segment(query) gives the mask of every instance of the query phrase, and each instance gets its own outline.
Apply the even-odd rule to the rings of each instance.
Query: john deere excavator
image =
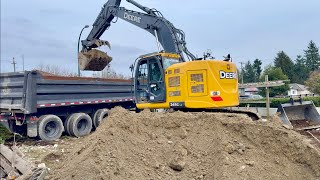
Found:
[[[230,56],[223,60],[210,60],[203,58],[197,59],[186,47],[185,35],[183,31],[178,29],[161,14],[158,10],[145,7],[132,0],[126,0],[143,11],[143,12],[132,11],[120,6],[121,0],[109,0],[103,7],[100,13],[94,23],[91,31],[87,38],[82,41],[82,50],[79,54],[79,61],[82,62],[82,70],[91,70],[95,71],[102,70],[112,60],[104,52],[94,49],[102,45],[110,45],[107,41],[100,40],[101,35],[108,29],[115,18],[119,18],[145,30],[155,36],[158,47],[158,52],[148,54],[140,56],[135,62],[134,67],[134,97],[137,108],[142,109],[148,108],[149,109],[171,108],[183,110],[187,110],[214,109],[235,106],[239,105],[238,90],[237,69],[235,63],[232,62]],[[96,56],[100,54],[103,56]]]

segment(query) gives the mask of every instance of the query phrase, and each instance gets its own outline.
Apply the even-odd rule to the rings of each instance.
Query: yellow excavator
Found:
[[[99,52],[96,48],[102,45],[111,45],[106,41],[100,40],[101,35],[108,29],[115,18],[119,18],[124,20],[147,31],[155,36],[158,47],[158,52],[143,55],[139,57],[131,68],[134,72],[134,99],[138,109],[168,109],[170,108],[184,110],[209,110],[234,106],[239,105],[239,101],[237,71],[236,65],[232,61],[229,54],[224,60],[217,60],[207,59],[207,55],[202,58],[197,58],[186,48],[185,35],[183,31],[174,27],[174,25],[166,19],[163,16],[158,10],[145,7],[138,3],[132,0],[126,0],[142,10],[143,12],[132,11],[120,6],[121,0],[109,0],[103,7],[95,22],[91,31],[87,38],[82,41],[82,49],[79,55],[79,62],[82,62],[81,69],[97,71],[102,70],[112,59],[103,52]]]

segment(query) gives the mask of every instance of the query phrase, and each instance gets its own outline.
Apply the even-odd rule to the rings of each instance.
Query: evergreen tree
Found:
[[[309,71],[305,64],[305,60],[306,61],[301,55],[298,55],[295,61],[294,68],[294,72],[293,76],[291,80],[291,82],[296,83],[303,84],[307,79],[309,75]]]
[[[262,61],[258,59],[255,59],[253,65],[253,66],[255,73],[255,82],[259,81],[259,79],[261,75],[262,71],[262,66],[261,68],[262,62]]]
[[[275,59],[274,58],[274,63],[275,67],[277,67],[281,69],[284,74],[288,76],[289,79],[292,79],[294,73],[293,70],[294,64],[292,60],[290,58],[284,51],[280,51],[277,55]]]
[[[255,74],[256,76],[254,69],[254,68],[250,61],[248,61],[245,65],[244,69],[243,70],[243,75],[244,83],[250,83],[255,81]]]
[[[309,46],[308,44],[308,49],[304,51],[305,53],[306,65],[309,71],[314,71],[320,68],[320,60],[319,49],[313,41],[310,41]]]

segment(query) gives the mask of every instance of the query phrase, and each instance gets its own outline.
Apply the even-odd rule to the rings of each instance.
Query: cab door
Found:
[[[160,62],[161,58],[157,57],[150,57],[148,58],[139,60],[136,66],[135,81],[135,98],[137,103],[146,103],[165,102],[166,98],[166,92],[164,78],[164,72],[162,66]]]
[[[150,102],[164,102],[166,97],[166,92],[164,78],[164,74],[162,65],[160,62],[159,58],[154,58],[156,59],[150,59],[148,64],[149,66],[149,86]]]

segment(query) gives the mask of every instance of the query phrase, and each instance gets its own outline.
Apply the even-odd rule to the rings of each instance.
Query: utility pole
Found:
[[[243,78],[243,65],[246,63],[244,62],[239,62],[241,65],[241,84],[243,84],[244,83]]]
[[[13,60],[11,64],[13,65],[14,71],[15,73],[16,71],[16,66],[17,62],[16,62],[14,57],[13,56]]]
[[[267,119],[271,118],[270,117],[270,104],[269,89],[269,80],[268,75],[265,76],[265,80],[266,88],[265,86],[266,90],[266,101],[267,115]]]
[[[21,56],[22,58],[23,71],[25,71],[24,60],[24,54]]]

